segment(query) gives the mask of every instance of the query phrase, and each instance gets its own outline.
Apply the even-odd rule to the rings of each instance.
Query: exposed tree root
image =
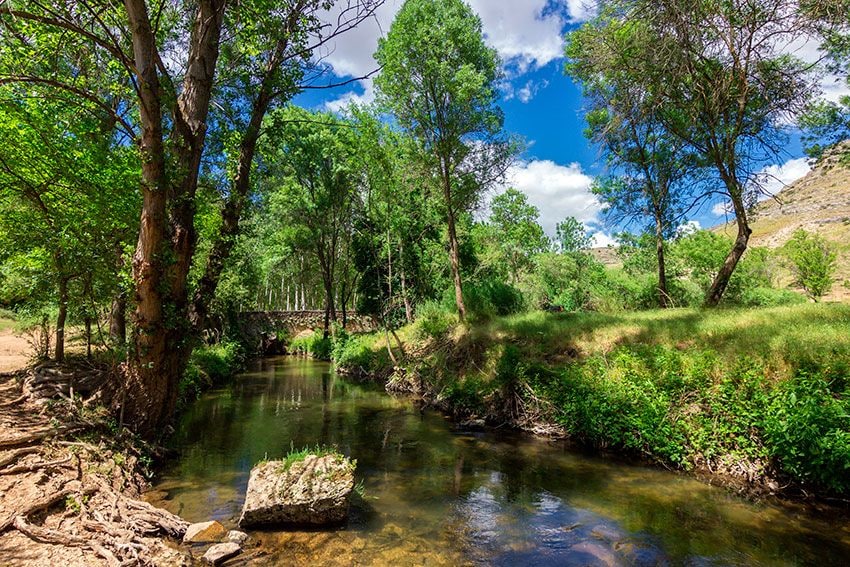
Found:
[[[32,546],[50,546],[47,564],[55,564],[55,558],[64,554],[82,553],[86,565],[105,565],[118,567],[132,565],[148,566],[185,563],[185,555],[164,545],[161,537],[182,538],[188,524],[179,517],[132,497],[141,492],[144,482],[138,473],[138,450],[124,439],[97,435],[105,429],[97,420],[97,412],[84,408],[85,404],[71,397],[80,383],[92,385],[68,375],[68,370],[51,366],[38,372],[30,371],[27,375],[30,379],[29,395],[22,401],[15,389],[0,381],[0,405],[11,408],[0,427],[0,540],[12,529],[32,540]],[[48,417],[38,410],[48,407],[31,399],[49,392],[45,385],[51,385],[53,396],[62,399],[50,406],[50,418],[67,424],[47,427]],[[97,441],[66,439],[72,433],[93,435]],[[63,386],[55,387],[54,379],[67,383],[67,397]]]

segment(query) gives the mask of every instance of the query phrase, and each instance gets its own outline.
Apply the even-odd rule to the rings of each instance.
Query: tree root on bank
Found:
[[[79,399],[72,400],[62,395],[61,388],[56,390],[62,400],[50,406],[51,419],[67,425],[46,427],[48,417],[39,411],[47,406],[33,403],[32,396],[48,391],[42,388],[33,388],[23,402],[7,382],[0,390],[0,405],[10,408],[6,424],[0,424],[0,549],[16,551],[21,548],[43,550],[41,565],[56,564],[57,557],[83,557],[86,565],[128,566],[180,565],[187,563],[187,555],[163,545],[162,537],[181,539],[189,524],[177,516],[135,498],[145,484],[138,472],[138,450],[123,437],[101,436],[95,432],[106,430]],[[17,531],[33,543],[14,538],[3,541],[13,531]],[[68,377],[63,369],[51,369],[46,375]],[[81,441],[68,436],[85,433],[90,437]],[[31,369],[22,381],[34,375]]]

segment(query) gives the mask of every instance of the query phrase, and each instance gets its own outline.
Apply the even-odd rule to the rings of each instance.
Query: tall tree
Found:
[[[128,359],[123,414],[138,432],[154,436],[172,416],[177,396],[178,382],[193,347],[192,332],[203,326],[206,314],[205,303],[215,286],[233,243],[250,183],[248,179],[265,112],[300,88],[314,48],[369,16],[380,0],[351,0],[340,3],[341,13],[330,29],[319,20],[334,3],[327,0],[253,0],[237,3],[215,0],[170,3],[127,0],[121,5],[78,0],[54,6],[35,0],[24,0],[0,6],[4,45],[14,46],[18,66],[0,70],[0,83],[45,84],[110,111],[130,131],[139,150],[142,201],[139,235],[132,263],[136,305],[132,346]],[[239,154],[227,205],[222,210],[221,238],[213,248],[192,306],[188,275],[194,259],[197,236],[194,224],[195,201],[209,129],[226,124],[228,110],[249,116],[246,129],[233,129]],[[79,77],[76,68],[34,67],[30,62],[50,60],[43,38],[72,38],[62,46],[93,54],[104,68],[124,71],[123,88],[130,88],[134,104],[113,109]],[[216,107],[226,110],[211,120],[210,111],[214,95],[222,99]],[[215,81],[221,54],[227,64],[218,89]]]
[[[510,154],[507,144],[497,138],[502,129],[503,115],[497,104],[496,82],[500,76],[499,59],[495,51],[484,43],[480,18],[461,0],[406,0],[385,38],[380,41],[376,57],[382,69],[375,81],[381,103],[395,115],[401,125],[412,133],[420,142],[430,171],[440,182],[447,226],[450,262],[457,309],[462,320],[466,313],[463,296],[457,223],[458,215],[474,204],[482,188],[500,175]]]
[[[525,194],[513,188],[509,188],[504,192],[494,197],[491,203],[489,221],[492,226],[507,269],[507,277],[512,283],[516,283],[521,274],[529,270],[533,265],[532,259],[535,255],[546,251],[549,247],[550,243],[538,221],[539,211],[535,206],[529,203]]]
[[[668,132],[659,117],[657,108],[645,89],[631,80],[628,61],[619,60],[628,52],[627,42],[635,40],[630,34],[611,33],[611,29],[585,26],[569,34],[566,50],[568,60],[566,72],[580,81],[588,104],[586,118],[588,126],[584,134],[600,146],[612,171],[610,175],[598,178],[591,190],[606,204],[605,215],[612,225],[649,220],[648,232],[653,234],[655,240],[659,306],[663,308],[668,306],[667,273],[665,267],[665,243],[674,231],[686,206],[686,189],[692,190],[693,179],[688,185],[681,182],[687,175],[695,173],[697,162],[686,151],[686,144]]]
[[[587,24],[588,34],[595,35],[616,55],[590,62],[601,73],[622,73],[647,96],[651,97],[659,119],[666,130],[686,144],[712,167],[720,184],[719,190],[731,202],[739,232],[706,296],[707,306],[718,305],[741,257],[746,250],[751,232],[748,210],[759,190],[756,172],[781,152],[782,125],[800,112],[816,88],[806,78],[807,65],[783,53],[783,48],[810,32],[807,18],[800,14],[798,2],[782,0],[712,0],[698,3],[682,0],[647,1],[643,0],[613,0],[605,3],[598,18]]]

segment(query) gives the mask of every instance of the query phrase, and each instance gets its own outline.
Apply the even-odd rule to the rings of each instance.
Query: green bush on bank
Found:
[[[318,360],[330,361],[333,348],[333,343],[330,337],[325,338],[323,332],[317,330],[310,334],[293,338],[289,344],[288,349],[289,353],[307,355]]]
[[[198,398],[203,391],[216,384],[221,383],[243,369],[247,358],[243,347],[240,343],[233,341],[224,341],[218,344],[201,346],[193,351],[186,369],[179,385],[178,406],[182,408],[188,403]]]
[[[761,309],[661,310],[640,312],[561,314],[537,312],[500,318],[464,327],[440,309],[423,306],[411,328],[398,331],[418,358],[408,361],[436,394],[460,414],[502,418],[516,410],[509,406],[519,393],[530,403],[540,399],[552,409],[546,419],[559,424],[580,444],[637,456],[683,470],[701,469],[758,479],[762,475],[775,475],[805,486],[843,494],[850,493],[850,309],[846,306],[807,304]],[[377,361],[381,334],[358,337],[341,351],[348,360],[367,360],[370,368],[388,369],[389,360]]]

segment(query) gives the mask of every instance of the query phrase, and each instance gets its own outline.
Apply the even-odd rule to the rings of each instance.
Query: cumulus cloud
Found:
[[[496,49],[505,63],[508,77],[513,81],[529,70],[542,67],[563,56],[564,32],[566,24],[587,19],[595,8],[591,0],[570,0],[564,4],[554,3],[550,0],[470,0],[470,6],[480,15],[486,42]],[[335,75],[342,77],[362,77],[376,70],[377,66],[373,56],[377,48],[379,38],[385,36],[396,14],[403,4],[403,0],[387,0],[373,15],[355,28],[332,40],[316,56],[333,68]],[[546,86],[527,83],[519,88],[505,88],[506,92],[527,103],[539,89]],[[324,18],[329,22],[336,22],[341,8],[335,8]],[[371,87],[371,80],[362,81],[368,99]],[[345,103],[341,100],[330,103],[340,107]],[[348,102],[353,96],[343,95]]]
[[[812,36],[803,36],[796,39],[788,44],[783,50],[807,63],[812,64],[819,63],[824,58],[824,54],[820,49],[820,40]],[[825,71],[819,79],[819,87],[821,91],[821,98],[833,102],[838,102],[842,96],[850,95],[850,87],[845,78]]]
[[[770,165],[760,171],[757,175],[757,181],[761,187],[761,191],[768,196],[772,196],[782,191],[785,187],[809,173],[811,169],[807,158],[792,159],[781,165]]]
[[[763,200],[776,195],[789,185],[808,174],[812,170],[807,158],[796,158],[781,164],[770,165],[764,168],[755,175],[756,181],[760,186],[759,200]],[[732,202],[724,201],[713,204],[712,213],[717,216],[727,216],[733,214]]]
[[[702,230],[702,226],[700,222],[696,220],[692,220],[684,223],[679,226],[676,230],[677,236],[685,236]]]
[[[520,163],[511,167],[507,173],[505,184],[525,193],[530,203],[536,206],[540,212],[540,222],[547,234],[554,237],[556,224],[569,216],[573,216],[587,226],[596,222],[602,207],[600,201],[589,191],[593,179],[583,172],[579,164],[561,165],[549,160],[535,160]]]

